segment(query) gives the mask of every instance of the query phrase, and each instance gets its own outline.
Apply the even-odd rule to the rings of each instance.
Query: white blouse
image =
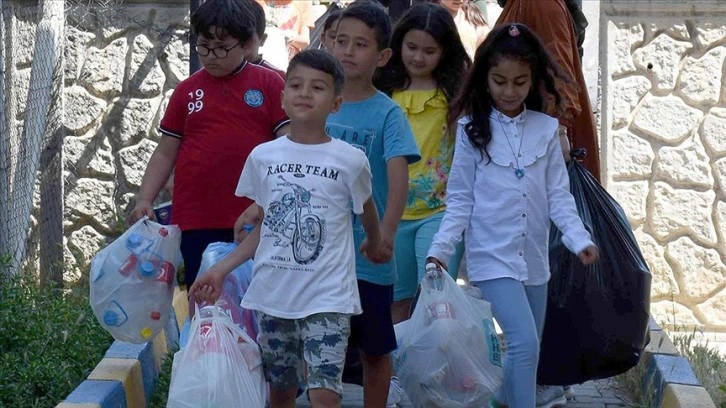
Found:
[[[558,123],[556,119],[538,112],[526,110],[513,119],[495,110],[490,115],[492,138],[487,148],[492,161],[472,146],[463,128],[471,120],[468,116],[458,121],[455,150],[447,187],[447,208],[438,232],[434,237],[428,255],[447,263],[455,247],[465,232],[465,257],[470,281],[479,281],[500,278],[513,278],[529,285],[542,285],[550,279],[548,252],[550,220],[563,232],[562,241],[568,249],[577,255],[593,243],[577,212],[574,199],[569,190],[569,181],[557,134]],[[524,171],[520,179],[514,172],[518,167]]]

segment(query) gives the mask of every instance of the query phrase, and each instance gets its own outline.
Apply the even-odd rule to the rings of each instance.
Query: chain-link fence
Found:
[[[56,280],[62,276],[62,177],[60,154],[62,139],[62,86],[64,11],[63,2],[51,0],[33,2],[12,2],[2,0],[2,38],[0,52],[3,70],[0,100],[0,209],[0,255],[7,270],[15,274],[32,259],[36,269],[46,271],[44,278]]]
[[[2,15],[0,22],[0,187],[0,276],[25,272],[38,274],[41,281],[68,281],[68,268],[75,268],[78,274],[84,274],[84,264],[114,232],[115,223],[107,220],[99,221],[94,211],[112,219],[123,219],[123,211],[138,184],[124,167],[129,161],[120,151],[147,146],[146,139],[154,139],[154,127],[166,92],[187,74],[187,20],[189,3],[184,0],[158,1],[159,6],[136,2],[127,5],[121,0],[0,0]],[[85,77],[80,64],[113,48],[120,37],[128,54],[105,68],[122,82],[112,95],[101,95],[105,73]],[[93,124],[78,126],[78,118],[96,108]],[[142,122],[146,124],[132,135],[128,128]],[[109,191],[93,191],[95,185],[111,185]],[[110,205],[93,207],[101,196]],[[69,198],[80,210],[67,209]],[[143,118],[138,111],[144,112],[145,104],[152,107]],[[137,111],[129,115],[129,104],[136,106]],[[68,146],[68,139],[73,139],[73,146]],[[84,190],[95,194],[83,196]],[[91,71],[97,66],[82,69]]]

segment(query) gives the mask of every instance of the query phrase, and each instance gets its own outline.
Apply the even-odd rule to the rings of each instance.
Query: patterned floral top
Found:
[[[435,88],[430,90],[407,90],[394,92],[392,98],[403,110],[408,119],[421,155],[421,161],[409,165],[409,188],[407,204],[402,219],[407,220],[423,219],[445,209],[446,185],[453,157],[454,143],[453,135],[449,131],[447,124],[448,104],[444,94]]]

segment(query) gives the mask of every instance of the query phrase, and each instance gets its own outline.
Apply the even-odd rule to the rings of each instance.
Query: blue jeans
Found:
[[[484,299],[491,303],[493,316],[503,330],[506,346],[506,352],[503,364],[504,377],[502,386],[496,394],[496,398],[500,403],[507,404],[511,408],[535,408],[536,377],[541,338],[546,310],[547,284],[535,286],[525,286],[522,282],[509,278],[501,278],[491,280],[470,282],[481,290]]]

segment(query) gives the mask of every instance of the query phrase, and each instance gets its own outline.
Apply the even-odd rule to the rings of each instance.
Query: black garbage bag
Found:
[[[585,267],[576,255],[571,253],[562,243],[562,234],[555,226],[551,226],[549,259],[552,276],[548,288],[548,301],[538,371],[538,383],[544,385],[568,385],[612,376],[625,372],[638,363],[648,339],[651,275],[625,214],[621,207],[580,163],[573,159],[568,166],[570,190],[574,197],[579,214],[600,251],[600,261]]]

